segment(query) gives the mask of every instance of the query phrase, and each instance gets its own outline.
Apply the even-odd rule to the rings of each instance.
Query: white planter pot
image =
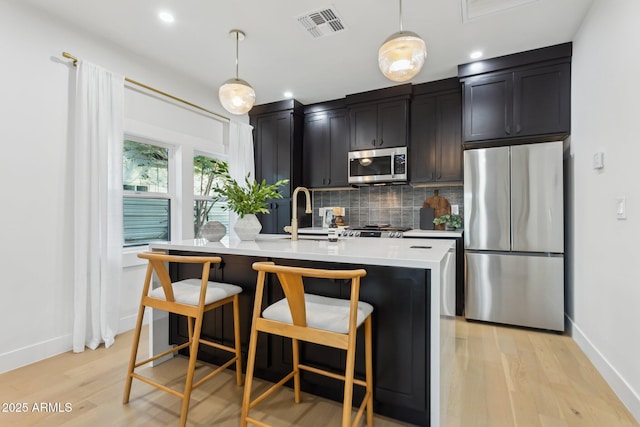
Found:
[[[233,228],[236,233],[241,240],[255,240],[256,236],[261,232],[262,227],[257,217],[253,214],[247,214],[242,218],[238,218]]]

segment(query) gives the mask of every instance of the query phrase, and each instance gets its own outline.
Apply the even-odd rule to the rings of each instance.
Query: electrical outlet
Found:
[[[459,215],[459,205],[455,204],[451,206],[451,211],[453,215]]]

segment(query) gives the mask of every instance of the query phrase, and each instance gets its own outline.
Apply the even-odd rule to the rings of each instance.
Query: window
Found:
[[[170,165],[170,149],[162,146],[130,140],[125,140],[123,150],[123,204],[124,246],[144,245],[150,242],[165,241],[170,240],[170,222],[171,202],[172,198],[170,180],[171,176]]]
[[[225,179],[228,178],[228,162],[203,155],[195,155],[194,161],[194,234],[197,238],[200,229],[207,221],[220,221],[229,231],[229,214],[226,208],[226,201],[220,199],[220,198],[214,190],[222,185]]]

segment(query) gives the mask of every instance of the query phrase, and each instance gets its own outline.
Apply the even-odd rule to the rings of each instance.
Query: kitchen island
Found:
[[[322,236],[301,236],[299,241],[291,241],[288,235],[261,235],[253,242],[225,238],[219,242],[208,242],[202,239],[150,244],[152,250],[166,250],[175,254],[213,254],[223,257],[223,263],[212,271],[210,279],[233,283],[242,287],[241,302],[241,330],[243,353],[247,349],[256,274],[251,268],[252,262],[270,260],[287,265],[335,269],[366,268],[367,276],[362,280],[360,299],[373,304],[374,376],[374,411],[378,413],[415,424],[438,426],[444,422],[453,356],[454,334],[453,321],[455,310],[455,242],[450,240],[422,239],[347,238],[331,243]],[[291,367],[290,343],[279,337],[260,336],[256,364],[256,375],[269,380],[277,380]],[[344,365],[344,353],[307,344],[300,352],[305,363],[329,369],[341,369]],[[226,342],[233,340],[231,313],[223,311],[204,319],[203,334],[210,339]],[[341,401],[342,383],[311,374],[303,377],[302,390]],[[348,298],[349,287],[343,283],[334,285],[319,281],[305,282],[306,292]],[[169,345],[181,343],[186,336],[186,321],[176,316],[169,319]],[[167,332],[159,318],[150,335],[152,352],[159,353],[167,343]],[[194,277],[197,272],[186,267],[170,266],[173,280]],[[271,303],[284,297],[279,286],[269,286],[263,304]],[[204,348],[199,357],[213,363],[221,363],[222,355]],[[363,348],[359,336],[356,366],[357,374],[364,371]],[[359,402],[361,395],[356,394],[353,402]]]

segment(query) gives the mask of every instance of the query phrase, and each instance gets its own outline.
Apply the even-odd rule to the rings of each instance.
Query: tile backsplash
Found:
[[[326,207],[344,207],[346,211],[344,220],[345,225],[358,226],[369,224],[390,224],[394,226],[404,226],[418,229],[420,222],[419,211],[426,199],[434,195],[434,190],[439,190],[439,196],[446,198],[451,205],[459,204],[459,214],[464,216],[463,203],[463,186],[443,187],[413,187],[409,185],[390,185],[386,186],[366,186],[353,189],[335,190],[313,190],[313,227],[322,227],[322,219],[319,215],[319,208]]]

